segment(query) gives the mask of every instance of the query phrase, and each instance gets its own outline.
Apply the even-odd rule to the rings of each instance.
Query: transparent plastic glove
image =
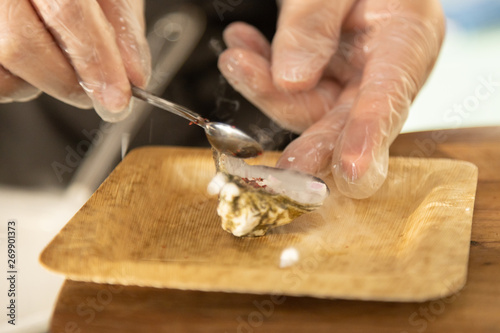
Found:
[[[243,23],[234,23],[225,30],[224,39],[229,48],[219,57],[219,68],[231,85],[270,117],[284,127],[301,135],[286,148],[278,163],[279,167],[292,168],[322,176],[332,171],[339,192],[354,198],[365,198],[375,193],[387,176],[389,147],[402,128],[410,105],[425,81],[438,55],[445,29],[442,11],[437,0],[412,1],[408,0],[341,0],[337,1],[317,0],[283,0],[276,34],[271,45],[255,28]]]
[[[93,106],[105,121],[119,121],[128,115],[131,96],[130,83],[144,88],[150,74],[150,60],[149,49],[144,35],[143,0],[99,0],[95,1],[83,0],[0,0],[0,102],[24,101],[34,98],[42,91],[60,100],[77,107],[86,108]]]

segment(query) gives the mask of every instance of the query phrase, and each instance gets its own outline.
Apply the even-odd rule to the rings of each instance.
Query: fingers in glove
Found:
[[[354,0],[327,1],[319,0],[283,0],[277,30],[272,43],[272,50],[273,78],[276,86],[285,91],[294,92],[308,90],[316,86],[322,76],[323,71],[337,49],[342,22],[352,6]]]
[[[253,51],[265,59],[270,60],[271,58],[271,48],[270,44],[260,31],[259,31],[254,27],[248,24],[241,22],[236,22],[229,25],[223,32],[223,38],[228,48],[239,48]]]
[[[11,74],[37,88],[56,98],[74,106],[82,108],[89,108],[93,104],[79,85],[73,69],[39,18],[29,1],[25,0],[18,1],[3,1],[0,5],[0,62]],[[26,87],[21,89],[27,95],[36,93],[16,79],[11,77],[6,84],[12,84]],[[13,92],[19,90],[14,88]],[[26,89],[31,90],[29,94]]]
[[[251,102],[284,128],[299,133],[303,131],[322,117],[326,112],[332,108],[341,88],[338,83],[332,80],[322,80],[313,90],[294,94],[283,92],[277,89],[273,83],[270,64],[268,60],[253,51],[238,48],[227,50],[220,55],[218,64],[220,70],[232,86]]]
[[[29,101],[37,97],[41,93],[40,90],[34,87],[25,81],[17,77],[9,72],[4,68],[0,65],[0,103],[21,102]]]
[[[97,0],[102,9],[107,19],[113,27],[116,37],[116,41],[129,79],[131,83],[138,87],[145,88],[151,74],[151,56],[145,35],[143,7],[145,2],[141,0],[123,0],[119,1],[113,0]]]
[[[59,45],[64,51],[76,72],[81,85],[92,100],[97,111],[103,119],[110,121],[117,121],[126,117],[130,110],[131,88],[112,26],[108,21],[97,1],[79,0],[31,0],[45,24],[50,30]]]
[[[434,63],[443,37],[434,34],[435,28],[425,24],[420,20],[412,20],[407,18],[395,19],[381,33],[379,37],[374,39],[367,46],[367,61],[362,80],[359,94],[354,104],[349,118],[337,144],[333,158],[333,173],[337,187],[343,194],[355,198],[365,198],[373,194],[385,182],[388,166],[389,146],[400,131],[407,116],[409,107],[424,82]]]
[[[332,157],[335,145],[341,132],[344,127],[353,103],[359,88],[359,81],[353,80],[341,93],[333,108],[326,113],[322,118],[305,131],[296,139],[288,145],[277,163],[277,167],[284,168],[288,168],[316,175],[321,177],[331,172]]]

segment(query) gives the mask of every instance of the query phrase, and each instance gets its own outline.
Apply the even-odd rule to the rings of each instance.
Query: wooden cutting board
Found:
[[[206,186],[214,173],[210,150],[183,148],[141,148],[130,153],[42,253],[41,262],[49,269],[65,275],[71,280],[167,288],[266,294],[301,295],[355,299],[405,301],[418,301],[447,296],[465,285],[474,199],[477,180],[477,168],[471,163],[441,159],[391,158],[388,178],[377,194],[367,200],[355,200],[342,197],[337,193],[332,179],[325,179],[333,192],[321,210],[306,215],[262,238],[237,238],[222,230],[216,213],[217,199],[206,194]],[[290,267],[279,268],[281,251],[291,246],[300,253],[300,260]],[[271,165],[277,158],[279,153],[267,153],[256,163]]]

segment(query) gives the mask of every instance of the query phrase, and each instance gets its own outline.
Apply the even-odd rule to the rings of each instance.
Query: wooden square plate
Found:
[[[466,278],[472,217],[477,179],[477,167],[467,162],[439,159],[391,158],[388,179],[374,196],[365,200],[352,200],[339,195],[331,178],[325,179],[332,192],[324,206],[316,212],[307,214],[261,238],[237,238],[222,230],[216,211],[217,198],[208,196],[206,186],[215,172],[211,151],[207,149],[152,147],[132,151],[45,249],[41,255],[41,262],[49,269],[65,275],[71,280],[168,288],[265,294],[304,295],[316,297],[397,301],[419,301],[446,296],[457,291],[465,284]],[[282,250],[293,246],[301,256],[296,264],[283,268],[279,266]],[[273,165],[279,153],[267,153],[253,163]]]

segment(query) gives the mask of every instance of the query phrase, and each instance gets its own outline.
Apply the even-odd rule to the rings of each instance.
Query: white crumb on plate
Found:
[[[297,249],[293,247],[289,247],[289,248],[284,249],[281,254],[279,267],[282,268],[288,267],[293,265],[297,263],[298,262],[300,257]]]
[[[293,162],[295,159],[295,157],[289,157],[288,160],[289,162]]]

